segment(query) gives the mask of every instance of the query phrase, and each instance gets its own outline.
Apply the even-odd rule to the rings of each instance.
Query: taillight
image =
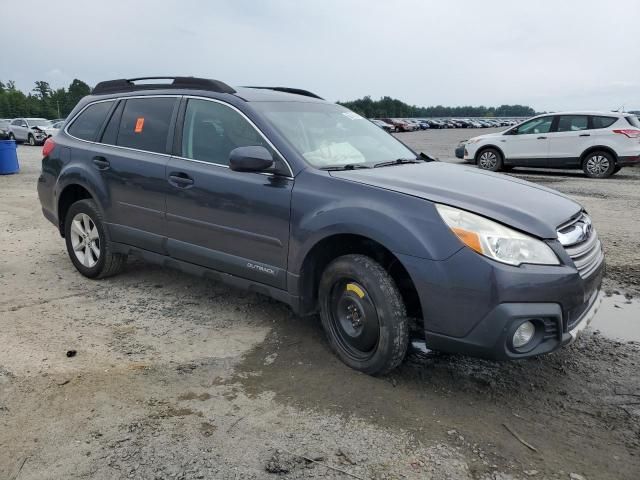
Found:
[[[47,138],[43,146],[42,153],[43,157],[47,157],[53,150],[55,146],[55,142],[53,141],[52,137],[48,137],[50,138]]]
[[[640,130],[632,129],[614,129],[613,132],[617,134],[622,134],[628,137],[629,138],[640,138]]]

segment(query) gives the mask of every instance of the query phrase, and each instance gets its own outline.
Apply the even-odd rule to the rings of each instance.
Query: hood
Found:
[[[472,137],[468,140],[478,139],[495,137],[502,136],[502,135],[506,129],[505,130],[498,132],[489,133]]]
[[[540,238],[553,239],[557,238],[557,228],[582,211],[582,206],[557,191],[510,176],[485,171],[480,169],[438,162],[419,163],[368,169],[330,172],[332,176],[346,180],[389,190],[460,208],[479,214]]]

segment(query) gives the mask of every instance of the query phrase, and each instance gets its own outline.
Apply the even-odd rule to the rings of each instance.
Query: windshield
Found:
[[[253,102],[253,106],[262,113],[305,159],[308,163],[317,168],[327,168],[351,165],[372,166],[378,163],[399,159],[416,159],[416,154],[383,130],[359,115],[339,105],[318,103],[296,102]]]

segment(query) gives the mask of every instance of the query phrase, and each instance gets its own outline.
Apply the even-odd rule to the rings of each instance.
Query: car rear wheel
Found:
[[[31,134],[29,134],[28,137],[28,142],[30,146],[35,146],[36,144],[35,137]]]
[[[491,148],[487,148],[480,151],[477,158],[477,165],[479,168],[495,172],[500,171],[503,167],[503,161],[502,156],[498,150]]]
[[[405,306],[395,282],[379,263],[364,255],[345,255],[334,260],[324,271],[319,286],[320,313],[322,324],[332,349],[345,364],[366,374],[377,375],[386,373],[398,366],[404,358],[407,350],[409,329]]]
[[[108,232],[105,227],[101,214],[93,200],[85,199],[72,204],[65,217],[65,240],[69,256],[76,269],[83,275],[89,278],[104,278],[116,274],[121,271],[126,262],[126,256],[114,252]]]
[[[612,175],[616,167],[615,162],[611,154],[603,151],[597,151],[589,154],[583,161],[583,170],[586,175],[591,178],[606,178]]]

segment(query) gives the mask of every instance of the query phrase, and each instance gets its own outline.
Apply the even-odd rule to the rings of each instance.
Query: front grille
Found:
[[[572,260],[582,278],[588,278],[598,269],[604,258],[601,242],[598,238],[597,233],[592,226],[591,221],[586,213],[582,213],[581,215],[567,224],[562,226],[558,231],[558,238],[561,243]]]

